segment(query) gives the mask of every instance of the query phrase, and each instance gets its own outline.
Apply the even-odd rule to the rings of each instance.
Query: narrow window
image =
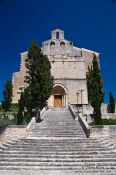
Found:
[[[56,32],[56,39],[59,39],[59,32]]]

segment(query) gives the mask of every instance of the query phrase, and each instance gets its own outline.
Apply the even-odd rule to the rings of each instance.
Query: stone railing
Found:
[[[27,130],[30,130],[32,127],[36,122],[36,118],[34,117],[32,117],[32,118],[28,125],[27,126]]]
[[[91,136],[90,135],[90,128],[86,121],[85,120],[81,115],[82,114],[78,113],[77,117],[71,105],[69,103],[68,108],[72,115],[75,120],[78,120],[82,127],[84,131],[85,132],[87,137]]]
[[[47,111],[48,107],[46,105],[40,112],[40,118],[43,119],[43,114]]]
[[[81,125],[83,129],[86,134],[87,137],[90,137],[90,128],[88,124],[84,118],[79,114],[78,116],[78,120]]]
[[[27,126],[27,130],[30,130],[37,121],[39,120],[39,121],[43,119],[43,115],[46,111],[47,110],[47,106],[45,107],[40,111],[38,109],[37,115],[36,113],[36,117],[33,117]]]
[[[77,117],[75,112],[74,112],[73,108],[69,103],[68,108],[72,115],[75,120],[76,118]]]

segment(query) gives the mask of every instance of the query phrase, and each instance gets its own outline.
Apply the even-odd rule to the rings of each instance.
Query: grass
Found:
[[[2,127],[10,125],[17,125],[17,118],[15,115],[14,119],[9,119],[6,115],[4,118],[0,118],[0,127]],[[30,117],[26,117],[26,119],[25,117],[21,123],[21,125],[26,125],[30,122],[31,118]]]
[[[13,125],[19,125],[18,120],[18,104],[12,104],[9,111],[5,112],[7,111],[4,111],[1,107],[0,110],[0,127],[4,126]],[[30,122],[32,117],[28,116],[28,114],[26,115],[25,116],[20,123],[20,125],[26,125]],[[34,109],[33,112],[33,116],[35,116],[37,109]],[[10,115],[15,117],[13,118],[15,119],[10,119]]]
[[[3,107],[2,109],[2,105],[0,109],[0,114],[5,113],[7,114],[16,113],[18,112],[18,104],[11,104],[11,106],[9,110],[10,111],[5,112],[7,111],[4,111]]]
[[[0,121],[0,127],[2,127],[10,125],[15,125],[16,123],[16,118],[10,120],[9,118],[5,117],[3,118],[1,118]]]
[[[17,113],[17,111],[12,112],[14,111],[10,111],[4,112],[6,111],[1,111],[0,114],[0,116],[4,115],[2,116],[11,115],[16,115]]]
[[[10,110],[6,112],[1,108],[0,113],[0,127],[8,126],[9,125],[18,125],[18,118],[17,120],[18,115],[17,117],[18,111],[18,104],[12,104]],[[31,118],[30,115],[29,117],[27,113],[26,117],[23,118],[21,124],[22,125],[26,125],[30,122]],[[15,117],[12,119],[10,119],[10,115],[13,116]],[[37,111],[35,110],[32,112],[34,113]]]
[[[116,125],[116,119],[101,119],[101,120],[98,125]],[[89,124],[90,125],[96,125],[94,121]]]
[[[3,116],[12,115],[16,116],[14,115],[17,115],[18,111],[18,104],[12,104],[10,110],[6,112],[7,111],[4,111],[1,107],[0,113],[0,117]]]

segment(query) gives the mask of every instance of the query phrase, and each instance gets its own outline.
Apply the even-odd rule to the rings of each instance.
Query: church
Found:
[[[87,83],[86,74],[88,71],[88,66],[91,66],[94,54],[98,57],[98,62],[99,60],[99,53],[87,49],[81,48],[79,48],[74,46],[72,41],[65,39],[64,35],[64,31],[59,29],[55,30],[51,31],[51,39],[48,40],[42,43],[42,50],[43,54],[47,55],[51,65],[51,73],[54,79],[54,84],[52,93],[47,102],[49,107],[67,107],[69,103],[70,104],[75,105],[75,104],[86,105],[88,104],[88,98]],[[13,103],[17,103],[20,98],[20,95],[23,90],[27,85],[24,81],[26,73],[26,70],[25,61],[28,55],[28,51],[21,53],[20,71],[18,72],[13,73],[12,81],[13,89],[13,97],[12,101]]]

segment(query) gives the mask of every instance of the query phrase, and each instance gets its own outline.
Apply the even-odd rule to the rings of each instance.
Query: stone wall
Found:
[[[106,119],[104,118],[109,119],[116,119],[116,113],[102,113],[102,119]]]
[[[86,79],[86,75],[85,64],[84,60],[77,61],[75,60],[71,60],[73,61],[68,60],[68,57],[66,61],[66,59],[63,61],[57,61],[57,60],[53,62],[51,62],[51,73],[54,77],[54,79],[59,79],[57,78],[63,79],[67,79],[65,78],[72,79]]]
[[[86,49],[82,48],[82,58],[85,60],[86,72],[88,72],[88,66],[91,67],[92,66],[92,62],[94,54],[98,57],[99,60],[99,53]]]
[[[19,139],[22,138],[27,137],[28,133],[26,126],[16,126],[10,125],[12,126],[4,127],[5,128],[0,128],[0,144],[5,143],[8,141],[15,139]]]
[[[107,111],[107,108],[108,104],[102,104],[101,110],[103,114],[104,112],[106,115]],[[115,106],[115,114],[116,112],[116,104]]]
[[[26,75],[25,72],[20,72],[22,71],[15,73],[14,72],[12,80],[13,88],[13,95],[12,102],[14,103],[18,103],[18,101],[20,98],[21,92],[24,88],[25,86],[26,88],[26,83],[24,82],[25,76]]]
[[[90,126],[90,137],[100,137],[98,138],[102,137],[104,138],[105,137],[116,137],[116,125],[109,125],[105,126]]]

